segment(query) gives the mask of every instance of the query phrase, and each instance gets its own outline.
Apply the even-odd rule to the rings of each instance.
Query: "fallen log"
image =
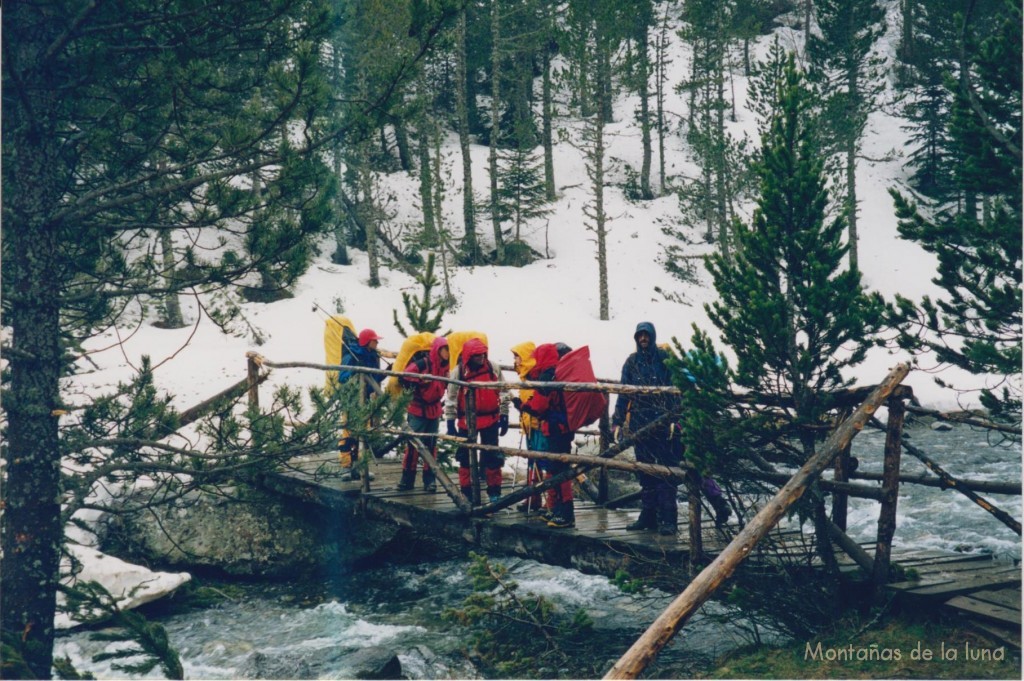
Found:
[[[864,426],[872,415],[900,383],[909,371],[909,364],[900,364],[892,370],[861,405],[829,437],[820,450],[813,455],[790,480],[740,532],[709,566],[705,568],[613,666],[604,678],[611,679],[637,678],[658,653],[674,636],[702,604],[707,601],[752,551],[755,546],[779,521],[793,503],[799,499],[810,485]]]

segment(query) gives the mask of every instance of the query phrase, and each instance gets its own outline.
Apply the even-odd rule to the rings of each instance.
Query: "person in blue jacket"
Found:
[[[380,369],[380,356],[377,349],[380,338],[374,330],[367,328],[359,333],[356,344],[349,339],[343,339],[342,350],[342,365]],[[342,467],[347,468],[351,480],[360,480],[360,475],[355,465],[358,458],[358,440],[343,426],[342,436],[339,442],[339,455]],[[366,379],[364,385],[364,394],[368,398],[374,394],[374,385],[378,377],[371,374],[362,374]],[[341,370],[338,377],[339,383],[345,383],[359,373],[349,370]]]
[[[637,350],[627,358],[622,368],[621,381],[624,385],[672,387],[670,372],[666,364],[668,353],[658,347],[655,326],[649,322],[642,322],[637,325],[634,335]],[[641,487],[641,511],[638,519],[626,528],[631,531],[656,529],[662,535],[676,535],[678,516],[676,499],[677,483],[645,473],[636,473]],[[621,431],[636,432],[668,413],[678,412],[680,403],[678,395],[664,394],[641,395],[619,394],[612,420],[613,436],[618,439]],[[635,457],[638,462],[676,466],[680,463],[679,450],[673,443],[674,431],[671,418],[667,420],[635,443]]]

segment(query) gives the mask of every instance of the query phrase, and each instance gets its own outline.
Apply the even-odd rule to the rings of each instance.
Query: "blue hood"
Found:
[[[637,336],[640,332],[645,331],[650,335],[650,342],[649,349],[653,349],[657,347],[657,334],[654,325],[650,322],[643,321],[638,324],[634,333],[634,340],[636,341]],[[642,350],[637,342],[637,352]]]

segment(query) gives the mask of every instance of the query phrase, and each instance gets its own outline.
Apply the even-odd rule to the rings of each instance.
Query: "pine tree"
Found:
[[[927,213],[897,191],[891,191],[895,201],[901,237],[914,240],[938,256],[939,268],[935,281],[947,294],[941,299],[924,298],[920,305],[899,296],[896,320],[902,323],[901,345],[914,350],[931,349],[940,360],[978,374],[992,374],[996,381],[981,392],[981,402],[995,418],[1019,425],[1021,417],[1022,318],[1021,313],[1021,149],[1022,137],[1021,114],[1021,9],[1019,3],[1005,2],[997,31],[967,34],[973,36],[964,49],[969,61],[955,85],[955,105],[948,131],[963,158],[954,178],[962,199],[958,209]],[[983,207],[979,208],[971,198],[981,195]]]
[[[707,264],[720,299],[705,309],[739,359],[735,376],[741,385],[769,394],[790,394],[794,401],[794,421],[799,427],[817,424],[828,404],[823,393],[849,384],[840,371],[862,361],[880,321],[881,299],[864,293],[857,271],[840,269],[847,249],[841,241],[846,226],[842,216],[827,220],[828,193],[811,112],[814,97],[790,55],[777,94],[776,114],[767,127],[757,164],[761,190],[750,226],[736,221],[737,247],[733,260],[719,253],[710,257]],[[814,437],[811,430],[801,432],[806,455],[811,453]]]
[[[819,33],[808,33],[808,49],[816,79],[822,84],[823,120],[828,127],[829,137],[834,140],[834,151],[841,155],[843,171],[841,185],[844,191],[844,207],[847,220],[850,268],[858,268],[858,208],[856,176],[857,159],[868,116],[874,107],[874,102],[883,85],[880,69],[883,62],[872,54],[875,43],[884,30],[884,11],[875,0],[819,0],[815,3]]]
[[[449,308],[444,299],[435,299],[433,290],[440,283],[434,273],[435,263],[435,254],[429,253],[424,268],[416,279],[422,290],[420,296],[414,297],[407,292],[402,291],[402,300],[407,321],[413,331],[407,331],[398,318],[398,311],[393,309],[393,321],[396,328],[403,337],[422,332],[437,332],[441,325],[441,320]]]
[[[176,419],[152,400],[142,401],[129,385],[77,407],[74,418],[60,420],[72,398],[64,394],[66,376],[76,371],[70,350],[110,326],[135,322],[154,296],[194,289],[201,297],[228,290],[267,267],[289,269],[291,248],[303,248],[335,227],[327,216],[337,184],[323,157],[337,138],[360,130],[341,127],[332,115],[335,99],[324,71],[327,40],[334,25],[330,3],[319,0],[285,0],[273,3],[231,0],[213,6],[136,0],[91,4],[82,12],[69,12],[66,2],[6,3],[3,14],[3,33],[20,37],[4,44],[2,141],[5,233],[2,242],[3,314],[12,332],[5,341],[4,404],[6,415],[0,581],[3,585],[2,628],[5,646],[14,644],[35,678],[48,678],[52,672],[53,626],[65,521],[83,505],[94,485],[115,486],[143,466],[155,475],[169,467],[179,472],[162,479],[173,495],[197,485],[223,483],[230,474],[278,462],[305,426],[254,410],[221,418],[224,428],[207,430],[228,452],[174,450],[163,441]],[[140,245],[146,237],[165,232],[182,236],[171,241],[178,270],[169,278]],[[386,103],[405,75],[400,71],[352,107],[363,107],[363,115]],[[336,442],[336,420],[315,423],[300,437]],[[288,409],[299,409],[301,398],[282,390]],[[251,177],[259,170],[264,184],[258,197],[252,190]],[[431,17],[422,35],[435,36],[440,17]],[[75,473],[61,474],[65,456],[73,460]],[[258,248],[245,247],[249,235],[260,231]],[[146,367],[132,386],[146,382]]]

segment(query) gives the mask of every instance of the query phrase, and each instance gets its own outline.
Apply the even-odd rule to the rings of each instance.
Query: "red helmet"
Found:
[[[372,341],[381,339],[374,330],[368,328],[363,330],[359,333],[358,340],[360,346],[367,346]]]

